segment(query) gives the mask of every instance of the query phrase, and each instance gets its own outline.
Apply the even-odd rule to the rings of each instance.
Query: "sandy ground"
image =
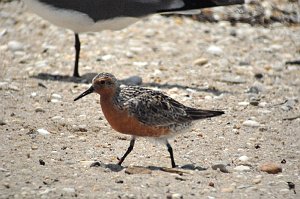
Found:
[[[207,109],[221,109],[225,111],[225,115],[207,120],[199,121],[190,132],[179,135],[171,140],[178,169],[170,170],[170,161],[166,147],[143,138],[137,140],[135,148],[125,161],[122,168],[115,165],[118,156],[122,156],[129,144],[130,136],[120,134],[111,129],[101,112],[98,95],[91,95],[75,103],[73,98],[90,86],[85,79],[74,79],[68,76],[72,74],[74,53],[72,32],[54,26],[26,11],[20,2],[0,3],[0,79],[1,109],[0,120],[0,198],[209,198],[299,198],[300,190],[300,110],[300,65],[286,63],[300,58],[300,27],[274,23],[268,27],[254,26],[238,23],[232,27],[229,22],[209,23],[200,23],[187,18],[153,16],[137,23],[122,31],[81,34],[82,50],[80,65],[80,73],[86,78],[90,73],[111,72],[122,80],[132,76],[138,76],[142,78],[144,86],[162,90],[172,97],[189,106]],[[261,166],[266,163],[274,163],[281,172],[272,175],[260,170]],[[89,167],[95,161],[101,162],[99,167]]]

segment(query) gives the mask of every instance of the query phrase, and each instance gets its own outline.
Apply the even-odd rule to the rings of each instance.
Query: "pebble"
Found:
[[[8,88],[9,90],[16,91],[20,91],[20,88],[16,87],[18,86],[13,85],[9,85]]]
[[[241,162],[242,161],[245,162],[249,160],[249,157],[248,157],[244,155],[238,158]]]
[[[213,165],[212,168],[214,170],[219,170],[224,173],[229,173],[228,168],[227,170],[226,165],[222,164],[215,164],[217,165]]]
[[[250,100],[250,104],[254,106],[258,106],[259,104],[260,99],[255,98],[251,98]]]
[[[47,61],[39,61],[35,63],[35,66],[38,67],[42,68],[48,66],[49,65]]]
[[[266,172],[270,174],[276,174],[282,172],[282,167],[274,163],[270,162],[271,163],[265,163],[260,166],[260,170],[264,172]]]
[[[44,129],[38,129],[37,132],[41,135],[46,136],[50,134],[50,132]]]
[[[52,104],[53,103],[56,103],[61,102],[57,99],[51,99]]]
[[[61,120],[65,119],[61,116],[55,116],[51,118],[51,119],[55,121],[55,120],[58,121],[56,120]]]
[[[107,61],[114,58],[114,55],[108,54],[103,56],[99,59],[102,61]]]
[[[204,58],[198,58],[200,59],[196,59],[193,63],[193,65],[198,65],[199,66],[204,65],[208,63],[208,59]]]
[[[128,78],[123,80],[124,83],[128,85],[141,85],[142,83],[143,82],[141,77],[139,76],[132,76]]]
[[[33,92],[29,95],[32,97],[36,97],[37,95],[37,93],[35,92]]]
[[[36,107],[35,112],[39,112],[44,113],[46,111],[41,107]]]
[[[244,127],[245,126],[252,127],[259,127],[260,125],[260,123],[256,121],[252,120],[247,120],[243,122]]]
[[[56,99],[62,99],[62,96],[58,94],[54,93],[51,95],[51,96]]]
[[[226,193],[231,193],[235,190],[234,189],[233,187],[229,187],[227,188],[223,188],[222,187],[221,192]]]
[[[235,84],[239,84],[246,83],[246,80],[239,76],[226,75],[222,77],[219,79],[219,81],[229,83]]]
[[[71,188],[67,187],[62,189],[64,190],[63,191],[70,193],[75,193],[75,188]]]
[[[224,52],[223,51],[219,46],[212,45],[207,48],[207,52],[214,55],[220,55]]]
[[[240,166],[236,166],[234,169],[234,170],[239,171],[250,171],[250,167],[249,166],[239,165]]]
[[[286,111],[290,111],[294,107],[298,100],[296,99],[288,99],[281,107],[282,110]]]
[[[167,196],[167,199],[183,199],[183,195],[178,193],[174,193],[172,194]]]
[[[255,184],[257,184],[261,183],[262,179],[260,178],[256,178],[251,181]]]
[[[8,49],[14,52],[16,51],[20,51],[24,50],[24,45],[21,43],[17,41],[9,41],[7,47],[8,45]]]
[[[148,65],[150,63],[146,62],[133,62],[132,64],[137,67],[144,67]]]
[[[251,103],[245,101],[243,102],[239,102],[238,105],[241,106],[247,106]]]
[[[1,119],[0,120],[0,125],[2,126],[7,124],[7,122]]]

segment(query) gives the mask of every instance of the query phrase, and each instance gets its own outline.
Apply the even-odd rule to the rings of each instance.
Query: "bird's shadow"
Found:
[[[194,170],[203,171],[208,169],[200,166],[196,166],[193,164],[187,164],[182,166],[174,168],[161,167],[155,166],[149,166],[145,167],[141,166],[132,166],[134,167],[147,169],[153,171],[162,171],[172,173],[176,173],[180,175],[184,174],[185,172],[186,171],[191,170],[196,171]],[[116,164],[110,164],[112,163],[107,164],[96,161],[89,166],[92,167],[99,167],[103,168],[108,169],[113,172],[119,172],[130,167],[124,167],[120,165]]]
[[[218,96],[222,94],[223,93],[231,93],[228,91],[222,91],[214,87],[211,87],[207,88],[207,87],[203,88],[195,86],[188,86],[177,84],[171,84],[165,83],[167,84],[151,83],[142,83],[142,79],[140,77],[136,76],[133,76],[120,80],[121,83],[127,85],[138,85],[146,87],[152,87],[163,88],[167,89],[176,88],[184,90],[189,89],[199,92],[204,92],[211,93],[214,95]],[[91,83],[93,78],[98,74],[96,73],[88,73],[84,74],[80,77],[76,77],[65,75],[55,75],[47,73],[40,73],[36,75],[30,77],[33,78],[43,80],[57,81],[62,82],[66,82],[84,84],[89,84]]]

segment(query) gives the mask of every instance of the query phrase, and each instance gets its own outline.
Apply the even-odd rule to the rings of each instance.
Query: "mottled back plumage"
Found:
[[[187,123],[191,123],[192,121],[207,118],[217,116],[225,113],[222,111],[218,111],[204,110],[188,107],[169,97],[162,93],[162,92],[136,86],[122,86],[119,93],[116,95],[115,99],[116,105],[123,109],[127,109],[131,115],[137,118],[141,122],[147,125],[153,125],[163,127],[167,127],[171,126],[175,124],[178,125]]]

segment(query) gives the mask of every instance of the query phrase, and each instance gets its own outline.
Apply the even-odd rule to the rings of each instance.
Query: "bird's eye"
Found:
[[[105,81],[103,80],[101,80],[100,83],[100,84],[104,85],[102,84],[105,84]]]

